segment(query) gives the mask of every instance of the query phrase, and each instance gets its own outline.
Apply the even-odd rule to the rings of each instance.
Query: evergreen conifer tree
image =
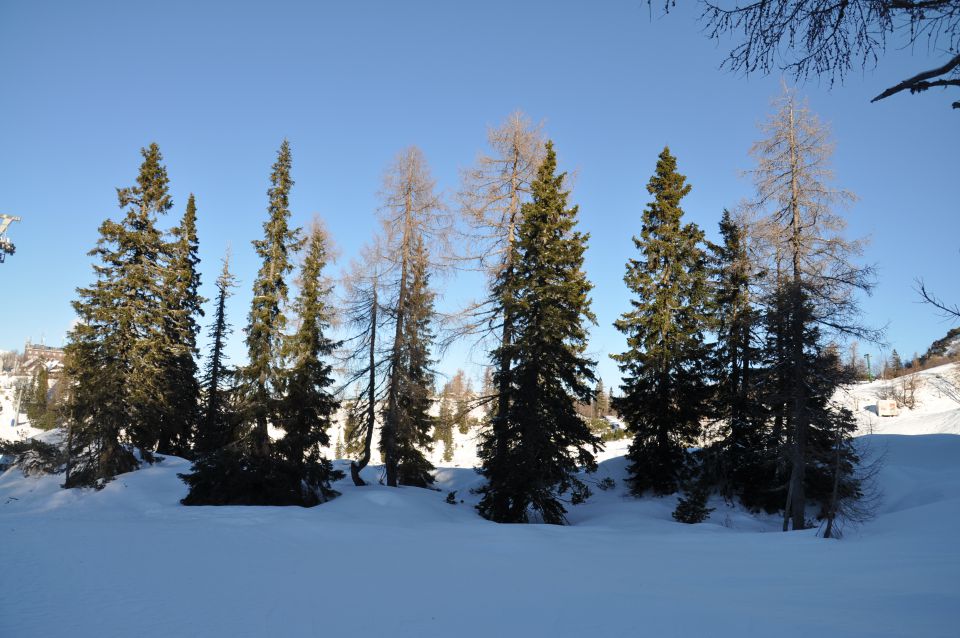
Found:
[[[891,367],[894,378],[901,375],[903,371],[903,365],[902,360],[899,354],[895,348],[891,354]]]
[[[695,224],[682,224],[681,200],[691,189],[684,176],[677,172],[676,160],[666,147],[659,157],[655,172],[646,189],[655,198],[644,210],[640,237],[633,237],[640,256],[629,260],[624,281],[637,298],[631,300],[632,309],[613,324],[627,336],[628,351],[614,356],[624,376],[623,395],[615,400],[614,406],[634,437],[628,453],[631,491],[640,496],[648,489],[659,495],[672,493],[677,489],[686,465],[686,447],[694,443],[701,432],[700,420],[706,413],[707,389],[705,375],[705,362],[708,352],[703,333],[707,326],[707,275],[706,256],[701,247],[703,233]]]
[[[603,418],[609,414],[609,398],[604,386],[602,379],[598,379],[594,392],[593,409],[593,418]]]
[[[299,228],[289,229],[289,194],[293,182],[290,175],[291,157],[289,143],[284,139],[272,170],[269,197],[269,218],[264,224],[264,239],[252,242],[262,262],[253,287],[254,292],[247,330],[248,364],[239,371],[240,384],[237,390],[241,413],[233,441],[196,460],[191,474],[180,476],[190,486],[190,493],[181,501],[187,505],[312,505],[324,500],[331,494],[312,489],[323,482],[321,474],[311,474],[307,480],[299,473],[316,470],[316,465],[292,465],[289,461],[295,454],[289,447],[280,452],[271,442],[268,432],[268,423],[281,425],[290,411],[290,404],[284,400],[288,373],[284,365],[286,317],[282,314],[288,291],[285,277],[292,271],[291,254],[302,246]],[[302,425],[309,431],[292,446],[298,448],[312,437],[308,427],[316,422],[307,417],[292,428]],[[318,368],[302,369],[303,379]]]
[[[565,174],[556,174],[557,162],[552,143],[547,142],[545,158],[532,185],[533,202],[523,204],[512,257],[513,272],[501,271],[493,293],[511,305],[510,314],[515,320],[512,339],[503,342],[492,353],[495,386],[506,390],[509,402],[502,419],[484,433],[480,447],[481,473],[487,480],[478,509],[484,517],[497,522],[529,522],[532,509],[545,523],[564,524],[566,511],[557,496],[571,489],[574,504],[587,498],[590,490],[575,476],[580,467],[591,471],[597,466],[593,455],[601,444],[575,410],[575,401],[590,401],[594,362],[585,357],[587,333],[583,323],[594,320],[588,295],[591,287],[583,270],[583,257],[588,236],[576,230],[577,206],[567,207],[568,192],[563,190]],[[509,365],[501,365],[509,357]]]
[[[246,331],[246,342],[248,349],[248,364],[240,371],[244,404],[249,427],[249,447],[253,455],[262,458],[268,457],[271,451],[267,425],[275,414],[283,383],[282,354],[283,336],[286,325],[283,307],[287,300],[288,290],[286,279],[292,269],[290,255],[302,247],[299,228],[289,228],[289,196],[293,181],[291,177],[291,155],[289,141],[283,140],[271,172],[271,186],[268,191],[269,203],[269,218],[264,224],[264,238],[252,242],[262,263],[253,286],[253,299]]]
[[[752,302],[750,286],[754,268],[748,254],[747,228],[724,209],[719,226],[722,243],[712,247],[712,267],[713,293],[710,305],[712,325],[716,338],[711,357],[709,373],[714,385],[712,399],[712,417],[723,422],[725,437],[716,448],[719,454],[715,479],[726,496],[767,489],[761,476],[765,453],[765,415],[757,391],[760,354],[755,335],[760,333],[760,317]]]
[[[277,444],[277,453],[303,494],[303,505],[325,502],[337,494],[330,486],[331,480],[342,477],[343,473],[333,470],[331,462],[321,456],[319,447],[329,445],[328,429],[333,415],[339,407],[339,402],[332,393],[332,366],[324,359],[329,358],[337,344],[329,339],[325,333],[329,328],[331,310],[327,303],[331,290],[322,277],[327,260],[327,236],[320,224],[315,223],[310,233],[300,279],[300,292],[295,304],[299,322],[298,331],[287,340],[286,349],[291,365],[286,381],[286,392],[280,404],[279,424],[286,434]]]
[[[49,374],[45,364],[41,364],[30,381],[24,394],[21,404],[29,419],[33,427],[42,428],[42,423],[47,411],[48,405],[47,398],[49,382]]]
[[[195,442],[195,455],[200,456],[209,454],[233,441],[234,437],[234,416],[229,413],[229,389],[228,385],[232,375],[226,364],[225,343],[232,330],[226,316],[226,301],[232,295],[231,290],[235,285],[235,278],[229,270],[229,252],[223,259],[222,271],[216,282],[217,293],[214,320],[209,331],[211,342],[210,354],[207,358],[203,380],[204,402]]]
[[[428,286],[428,246],[442,245],[448,231],[442,203],[433,191],[434,186],[421,150],[412,147],[402,152],[385,176],[384,205],[381,210],[383,229],[382,252],[394,293],[389,309],[393,326],[393,339],[387,359],[386,392],[380,443],[384,459],[386,484],[394,488],[400,484],[427,485],[433,480],[429,473],[432,467],[418,448],[430,445],[430,434],[433,424],[428,414],[434,384],[429,359],[433,295]],[[374,370],[376,362],[371,360],[370,371]]]
[[[456,419],[454,402],[449,393],[445,390],[441,397],[438,417],[436,418],[433,439],[433,443],[442,443],[443,447],[443,459],[446,463],[452,461],[453,455],[453,432],[454,424]]]
[[[758,167],[752,172],[757,191],[756,207],[768,213],[760,220],[758,238],[768,256],[765,309],[769,346],[765,354],[769,375],[774,381],[764,399],[772,408],[771,444],[780,447],[779,463],[789,474],[785,489],[783,530],[807,527],[806,511],[811,498],[826,492],[816,486],[821,473],[820,447],[835,448],[832,442],[838,412],[830,406],[830,398],[845,377],[835,369],[836,356],[822,331],[875,341],[879,334],[861,325],[856,293],[871,290],[873,270],[854,263],[862,248],[861,242],[847,240],[841,235],[846,223],[833,210],[838,203],[853,201],[853,194],[831,187],[833,175],[828,163],[832,148],[827,131],[790,90],[777,103],[777,111],[762,128],[768,135],[752,147]],[[772,485],[785,484],[778,478]]]
[[[162,374],[165,395],[157,452],[189,456],[200,415],[200,387],[197,362],[197,338],[199,331],[198,317],[203,315],[202,305],[205,300],[199,295],[200,277],[197,267],[199,263],[196,223],[197,218],[194,194],[190,194],[182,221],[172,232],[174,239],[169,246],[169,263],[165,271],[162,302],[164,336],[166,343]]]
[[[399,399],[397,408],[395,437],[398,479],[398,484],[426,487],[435,482],[431,473],[434,468],[421,450],[429,450],[432,444],[431,432],[436,421],[430,414],[434,384],[434,374],[431,368],[430,347],[434,336],[431,327],[434,293],[430,290],[426,248],[421,240],[416,240],[410,261],[409,280],[403,313],[405,319],[400,346],[400,365],[392,370],[393,383],[397,383]]]
[[[100,227],[100,238],[90,254],[100,261],[93,266],[97,278],[90,287],[77,289],[79,298],[72,304],[80,320],[70,332],[65,350],[65,374],[73,383],[66,411],[69,419],[67,441],[69,458],[65,486],[101,486],[115,475],[136,468],[139,463],[125,443],[140,448],[142,456],[149,461],[159,439],[166,397],[161,371],[168,343],[163,334],[162,271],[168,251],[155,222],[173,206],[168,193],[168,177],[156,143],[140,151],[144,159],[135,186],[118,189],[119,206],[127,211],[121,221],[106,220]]]

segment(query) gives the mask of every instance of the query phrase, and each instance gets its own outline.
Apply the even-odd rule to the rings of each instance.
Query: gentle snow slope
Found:
[[[838,400],[854,411],[858,421],[860,434],[920,434],[941,433],[960,434],[960,364],[947,364],[891,380],[878,380],[868,383],[860,383],[844,389],[838,395]],[[879,398],[890,398],[890,392],[902,393],[914,378],[916,404],[912,409],[902,408],[899,417],[877,417],[876,403]]]
[[[886,496],[877,519],[841,541],[820,540],[813,532],[772,533],[776,523],[718,503],[710,523],[686,527],[669,519],[675,499],[633,499],[623,496],[623,458],[608,459],[591,481],[610,476],[618,480],[615,490],[599,491],[586,505],[570,508],[573,526],[495,525],[479,518],[471,506],[477,477],[470,469],[448,468],[438,472],[442,491],[339,484],[342,497],[314,509],[181,507],[177,502],[186,490],[175,474],[189,468],[177,457],[119,478],[99,492],[58,489],[59,477],[25,479],[14,469],[0,477],[0,637],[397,635],[401,636],[955,636],[960,597],[960,553],[955,542],[960,515],[960,436],[875,436],[864,439],[872,451],[887,453],[881,480]],[[468,502],[452,506],[444,503],[445,491],[454,489]]]

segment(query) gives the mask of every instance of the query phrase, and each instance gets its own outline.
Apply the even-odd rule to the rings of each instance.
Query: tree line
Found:
[[[855,263],[861,245],[845,239],[837,207],[852,196],[831,187],[828,132],[790,91],[780,101],[754,149],[756,200],[735,213],[722,211],[719,244],[708,242],[702,229],[685,221],[682,200],[692,190],[668,147],[660,153],[623,278],[631,297],[615,325],[626,337],[626,350],[613,356],[624,378],[617,395],[605,391],[587,351],[589,326],[595,322],[584,261],[589,235],[578,229],[578,212],[552,142],[518,112],[488,134],[489,149],[463,177],[456,220],[437,194],[425,158],[416,147],[401,152],[385,174],[379,231],[351,266],[336,300],[328,267],[330,239],[319,220],[306,230],[290,226],[291,148],[284,140],[272,168],[263,237],[252,243],[261,262],[244,331],[248,362],[232,368],[223,351],[231,330],[225,303],[236,284],[226,256],[217,283],[204,368],[197,366],[201,308],[196,199],[191,194],[179,223],[164,231],[159,222],[173,208],[163,159],[156,144],[146,147],[135,186],[118,189],[122,218],[103,222],[93,255],[95,279],[73,303],[80,320],[69,334],[64,371],[70,380],[66,409],[66,487],[101,486],[115,476],[169,453],[193,459],[184,504],[319,504],[337,495],[331,484],[343,476],[322,454],[337,410],[346,412],[345,433],[337,448],[351,453],[351,480],[361,486],[377,427],[385,485],[429,487],[435,481],[426,452],[437,442],[451,458],[453,427],[470,428],[473,410],[485,406],[479,445],[479,513],[492,521],[565,523],[566,505],[583,502],[591,493],[580,472],[593,470],[603,442],[588,420],[617,413],[629,434],[629,488],[634,495],[684,493],[675,517],[693,523],[707,516],[706,497],[715,490],[754,509],[784,512],[784,530],[806,528],[813,515],[832,522],[843,503],[859,496],[853,414],[831,401],[836,389],[851,378],[836,345],[842,337],[874,338],[860,323],[855,294],[870,289],[872,271]],[[438,354],[451,338],[472,338],[488,348],[490,367],[479,396],[456,378],[441,392],[439,416],[432,415]],[[450,266],[468,264],[487,273],[487,293],[450,322],[436,310],[433,277]],[[292,303],[290,287],[297,255],[302,256]]]

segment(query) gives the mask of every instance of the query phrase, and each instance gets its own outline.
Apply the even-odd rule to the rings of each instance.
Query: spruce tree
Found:
[[[429,286],[428,255],[421,239],[414,244],[410,262],[409,279],[403,312],[405,320],[399,350],[400,354],[399,365],[391,371],[392,383],[397,384],[399,398],[396,414],[396,430],[395,434],[398,484],[427,487],[435,481],[431,473],[434,468],[422,451],[432,447],[431,433],[436,420],[430,413],[434,383],[434,374],[431,368],[430,348],[434,337],[431,327],[434,295]]]
[[[456,418],[454,402],[446,387],[441,397],[438,417],[436,418],[433,439],[433,443],[442,443],[443,447],[443,462],[451,462],[453,458],[453,430]]]
[[[564,524],[566,511],[557,495],[571,490],[574,504],[588,497],[590,491],[576,476],[578,469],[595,470],[594,454],[601,444],[576,411],[574,403],[590,401],[594,362],[585,357],[587,335],[584,323],[594,321],[588,296],[591,287],[583,270],[583,257],[588,236],[576,230],[577,206],[567,207],[568,191],[563,190],[565,173],[557,174],[556,155],[551,142],[546,143],[546,156],[532,185],[533,201],[523,205],[512,256],[513,272],[502,271],[494,288],[495,295],[511,304],[510,314],[515,320],[512,339],[503,342],[493,351],[494,385],[506,391],[509,400],[505,415],[483,434],[480,447],[481,473],[486,479],[478,509],[483,516],[497,522],[529,522],[532,510],[544,523]]]
[[[609,398],[603,383],[602,379],[598,379],[594,390],[593,411],[592,418],[603,418],[609,414]]]
[[[194,194],[190,194],[181,224],[171,231],[174,239],[169,245],[169,263],[165,271],[162,303],[163,313],[163,335],[166,343],[162,374],[165,399],[157,452],[189,456],[200,415],[200,386],[196,359],[199,328],[198,318],[203,315],[202,305],[205,300],[199,295],[200,277],[197,267],[199,263],[196,223],[197,217]]]
[[[270,218],[263,224],[265,238],[252,242],[262,264],[253,285],[253,298],[246,331],[246,342],[248,350],[248,363],[240,372],[245,409],[249,427],[248,444],[253,455],[263,458],[268,457],[271,451],[267,425],[275,414],[282,387],[282,348],[286,319],[283,310],[288,294],[286,279],[292,269],[289,257],[302,246],[299,228],[289,228],[289,196],[293,181],[291,177],[291,155],[289,141],[283,140],[272,169],[268,211]]]
[[[869,340],[878,338],[880,334],[861,325],[856,292],[869,292],[872,286],[872,268],[855,265],[863,245],[843,237],[844,221],[834,211],[835,205],[853,201],[853,194],[832,188],[829,158],[832,150],[827,131],[790,90],[777,102],[778,110],[763,127],[768,137],[757,142],[751,151],[757,157],[757,167],[752,173],[757,191],[756,207],[767,212],[759,225],[763,232],[757,235],[768,257],[765,308],[771,347],[767,352],[768,365],[776,381],[768,399],[774,410],[773,443],[780,446],[779,463],[789,472],[784,503],[784,531],[807,527],[806,512],[814,488],[814,475],[819,474],[817,442],[824,427],[832,433],[829,401],[843,377],[833,371],[825,332]]]
[[[118,318],[122,332],[130,334],[130,348],[125,359],[126,364],[125,381],[128,387],[129,407],[132,416],[128,428],[131,443],[138,448],[145,459],[150,460],[160,440],[164,424],[169,415],[168,381],[164,374],[165,364],[179,347],[166,331],[167,313],[165,271],[170,262],[170,248],[156,224],[160,215],[164,215],[174,206],[169,194],[169,181],[158,146],[154,144],[142,151],[144,160],[135,186],[118,190],[119,205],[128,207],[126,218],[115,230],[118,247],[126,252],[126,260],[120,280],[127,308],[121,310]]]
[[[241,414],[232,441],[195,461],[191,474],[180,476],[190,486],[190,493],[181,501],[187,505],[311,505],[322,500],[321,494],[306,494],[298,469],[286,461],[292,457],[288,450],[281,454],[271,442],[267,429],[269,423],[279,424],[283,419],[287,372],[284,365],[284,351],[286,318],[282,312],[289,291],[285,279],[292,269],[290,257],[302,244],[299,228],[289,229],[289,194],[293,182],[290,176],[291,158],[289,143],[284,139],[272,169],[268,211],[270,217],[264,224],[264,239],[252,242],[262,262],[253,287],[254,292],[247,329],[248,364],[239,371],[238,407]]]
[[[42,428],[42,423],[47,411],[47,399],[49,380],[48,371],[45,364],[41,362],[41,364],[30,381],[26,391],[24,392],[21,404],[25,412],[33,427]]]
[[[385,176],[384,199],[381,215],[384,232],[382,253],[393,293],[389,311],[393,329],[393,339],[387,360],[386,392],[381,433],[381,449],[384,457],[386,485],[396,488],[399,484],[426,485],[433,481],[428,471],[432,468],[417,447],[429,445],[432,419],[427,416],[434,378],[429,369],[429,349],[432,336],[429,325],[432,318],[432,294],[429,290],[427,264],[429,246],[442,245],[449,228],[445,222],[442,202],[434,193],[434,184],[421,151],[413,147],[402,152]],[[371,361],[370,370],[377,368],[376,361]],[[401,476],[401,464],[406,465]]]
[[[327,262],[327,233],[316,223],[309,234],[306,253],[301,272],[299,295],[294,305],[299,321],[298,330],[286,341],[286,354],[292,365],[286,377],[285,394],[280,404],[278,424],[285,432],[284,436],[277,444],[277,455],[294,481],[294,487],[302,490],[303,505],[312,505],[326,501],[338,494],[330,487],[331,480],[343,477],[343,473],[333,470],[331,462],[321,456],[319,446],[329,446],[328,430],[332,417],[339,407],[339,402],[332,393],[332,367],[327,361],[338,344],[330,340],[325,334],[330,328],[331,309],[327,301],[332,290],[324,281],[322,272]]]
[[[163,378],[159,373],[168,343],[163,334],[162,271],[168,250],[155,223],[173,206],[168,193],[168,178],[157,144],[141,150],[143,159],[135,186],[117,190],[120,207],[126,211],[122,221],[107,220],[100,225],[100,238],[90,254],[96,257],[94,284],[78,290],[78,299],[72,303],[80,321],[69,333],[65,354],[65,373],[73,382],[66,410],[69,418],[67,442],[69,459],[65,486],[101,486],[117,474],[135,469],[139,463],[125,443],[138,447],[148,461],[159,437],[165,402]]]
[[[195,454],[199,456],[209,454],[234,440],[234,419],[229,410],[229,385],[232,374],[226,364],[225,343],[232,330],[226,316],[226,301],[232,295],[231,290],[235,285],[235,278],[229,270],[229,252],[223,259],[222,271],[216,282],[217,293],[214,320],[208,332],[211,342],[210,353],[207,357],[203,379],[203,408],[195,439]]]
[[[902,360],[899,354],[895,348],[891,354],[891,364],[890,366],[894,377],[898,377],[902,374],[903,370],[903,365]]]
[[[723,423],[723,440],[710,449],[718,454],[714,468],[714,479],[727,498],[735,494],[746,495],[745,502],[752,506],[756,498],[748,493],[766,490],[762,474],[765,452],[765,415],[758,393],[760,354],[756,338],[761,329],[759,314],[753,305],[750,289],[754,268],[748,254],[747,230],[744,223],[732,217],[728,210],[724,210],[719,226],[722,243],[712,246],[712,276],[713,292],[710,305],[712,329],[716,337],[709,364],[709,374],[713,383],[711,416]]]
[[[706,328],[707,278],[706,256],[701,246],[704,233],[695,225],[682,223],[681,199],[692,189],[677,169],[676,160],[666,147],[659,156],[655,172],[646,189],[655,198],[643,212],[641,234],[633,239],[640,258],[628,260],[624,281],[637,298],[631,300],[632,308],[613,324],[627,336],[628,351],[614,356],[623,375],[622,395],[613,402],[634,438],[629,450],[629,483],[634,494],[641,495],[648,489],[661,496],[676,491],[684,473],[687,447],[695,442],[701,431],[700,421],[706,412],[707,391],[704,365],[708,352],[703,333]]]

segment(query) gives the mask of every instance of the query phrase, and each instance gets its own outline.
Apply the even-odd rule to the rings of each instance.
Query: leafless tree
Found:
[[[377,404],[383,399],[386,360],[378,345],[378,329],[384,324],[380,306],[379,293],[382,264],[379,258],[381,251],[375,244],[373,248],[364,249],[361,260],[353,263],[350,270],[343,278],[344,301],[342,305],[345,330],[349,330],[349,336],[344,340],[341,355],[346,364],[343,389],[359,384],[358,393],[348,402],[349,410],[348,421],[355,426],[345,434],[349,447],[356,445],[358,438],[361,442],[361,458],[351,462],[351,477],[355,485],[362,486],[366,484],[359,474],[371,460],[373,435],[376,425]]]
[[[398,429],[402,416],[400,412],[401,389],[405,383],[402,363],[404,330],[409,308],[410,282],[416,260],[426,256],[428,270],[441,266],[443,255],[449,252],[450,220],[443,202],[435,192],[435,185],[422,152],[417,147],[410,147],[401,152],[386,172],[381,193],[383,204],[379,212],[382,227],[381,258],[387,267],[378,283],[393,293],[388,303],[389,316],[394,332],[387,375],[386,408],[381,432],[385,459],[386,483],[390,486],[398,486]],[[380,298],[379,304],[386,304],[387,298]]]
[[[480,154],[474,167],[464,172],[459,197],[462,214],[469,227],[468,244],[473,249],[468,256],[479,264],[491,283],[503,274],[512,272],[516,231],[520,221],[521,205],[530,198],[531,186],[544,155],[544,141],[540,126],[534,126],[521,111],[512,113],[500,127],[488,129],[488,142],[491,154]],[[511,343],[514,323],[506,303],[492,291],[490,295],[474,304],[463,315],[468,319],[466,330],[483,340],[488,337],[505,346]],[[508,348],[501,348],[502,356],[498,363],[500,386],[496,389],[495,428],[498,416],[506,414],[509,402],[508,389],[510,358]],[[481,401],[493,401],[495,397],[480,397]]]
[[[742,73],[786,71],[798,79],[814,76],[843,81],[852,68],[874,66],[890,44],[899,45],[905,41],[910,47],[925,43],[927,49],[946,58],[943,64],[919,73],[883,91],[871,101],[875,102],[904,91],[919,93],[935,87],[960,87],[960,0],[767,0],[729,1],[701,0],[701,19],[709,36],[718,41],[732,35],[736,43],[723,64],[732,71]],[[662,8],[668,13],[674,6],[675,0],[663,0]],[[952,108],[960,108],[960,101],[955,101]],[[660,0],[647,0],[651,4],[659,4]]]
[[[960,305],[956,304],[951,305],[947,302],[943,300],[927,289],[925,283],[921,278],[916,281],[916,289],[925,303],[932,305],[935,308],[946,318],[955,320],[960,318]]]
[[[804,475],[807,462],[807,439],[812,420],[812,392],[816,383],[808,354],[821,347],[817,334],[809,329],[815,325],[836,335],[871,340],[879,339],[879,333],[861,326],[856,294],[871,290],[873,271],[854,262],[862,251],[862,243],[843,238],[845,222],[834,210],[855,198],[851,193],[833,188],[829,161],[833,148],[827,128],[798,99],[794,91],[786,90],[775,102],[776,113],[762,126],[764,136],[751,150],[757,165],[751,173],[758,197],[751,204],[757,220],[753,228],[754,240],[767,247],[759,252],[768,258],[770,298],[776,300],[771,314],[780,323],[774,328],[777,338],[784,404],[782,415],[787,444],[784,449],[790,469],[784,520],[785,531],[791,518],[795,530],[805,527]]]
[[[833,487],[831,497],[825,508],[821,529],[823,538],[842,538],[847,528],[865,523],[874,518],[882,501],[882,492],[879,482],[879,475],[886,461],[885,453],[872,448],[870,443],[871,439],[861,438],[855,444],[859,462],[854,470],[854,479],[858,486],[858,492],[843,497],[839,491],[842,457],[843,434],[838,422],[835,433],[833,467]]]

